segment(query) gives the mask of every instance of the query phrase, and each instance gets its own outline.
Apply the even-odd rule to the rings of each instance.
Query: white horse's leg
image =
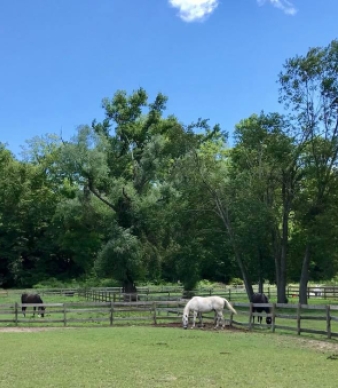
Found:
[[[219,324],[219,311],[217,310],[215,310],[215,328],[217,328]]]
[[[203,327],[203,322],[202,313],[200,312],[198,313],[199,321],[199,326],[202,327]]]
[[[221,310],[220,315],[220,320],[222,328],[226,327],[225,326],[223,313]]]
[[[194,311],[193,314],[193,323],[191,328],[195,328],[196,323],[197,311]]]
[[[218,310],[217,313],[217,322],[215,328],[217,328],[222,321],[223,324],[223,315],[222,310]]]
[[[214,325],[216,326],[217,325],[218,315],[216,310],[214,310],[215,314],[214,315]]]

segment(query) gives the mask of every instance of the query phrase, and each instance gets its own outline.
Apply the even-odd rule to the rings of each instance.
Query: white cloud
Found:
[[[170,5],[175,8],[178,8],[179,11],[178,14],[181,19],[187,22],[201,21],[205,19],[205,17],[209,16],[217,7],[219,3],[219,0],[169,0]]]
[[[291,15],[295,15],[297,12],[297,10],[292,3],[288,0],[257,0],[258,4],[261,5],[265,4],[267,1],[275,7],[280,9],[286,14]]]

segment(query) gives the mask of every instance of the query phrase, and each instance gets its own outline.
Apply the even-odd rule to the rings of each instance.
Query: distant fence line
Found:
[[[26,292],[36,292],[42,295],[58,295],[71,297],[77,295],[84,297],[86,300],[99,301],[134,301],[179,300],[183,298],[189,298],[193,295],[207,296],[210,295],[219,295],[224,297],[231,301],[234,301],[245,298],[247,294],[243,285],[221,287],[201,287],[191,291],[184,291],[183,286],[160,286],[136,287],[136,294],[124,293],[122,287],[97,287],[75,288],[47,288],[16,290],[0,290],[0,295],[19,294]],[[338,286],[309,286],[307,289],[308,298],[338,299]],[[299,297],[299,287],[290,285],[286,289],[286,294],[288,298]],[[265,285],[264,291],[269,298],[277,298],[276,286]],[[258,292],[258,285],[253,285],[254,291]]]
[[[137,288],[137,293],[123,293],[122,290],[104,289],[85,289],[78,294],[81,295],[87,300],[98,301],[134,301],[141,300],[145,301],[154,300],[179,300],[183,298],[189,298],[193,295],[206,296],[217,295],[222,296],[231,301],[235,301],[247,297],[244,287],[210,288],[201,288],[190,291],[184,291],[183,288],[165,288],[156,290],[148,288],[141,288]],[[325,286],[321,287],[308,287],[307,292],[309,298],[338,299],[338,286]],[[292,286],[288,286],[286,290],[286,294],[288,298],[299,297],[299,291],[298,287]],[[277,298],[277,292],[275,287],[266,286],[264,290],[270,300],[271,297]]]
[[[124,293],[122,287],[97,287],[75,288],[68,288],[24,289],[0,290],[0,295],[20,295],[24,292],[31,292],[38,293],[41,295],[51,295],[70,296],[78,295],[92,301],[124,301],[141,300],[146,301],[155,300],[178,300],[184,298],[189,298],[191,294],[195,294],[207,296],[216,294],[226,296],[230,299],[234,293],[239,295],[247,295],[243,286],[230,286],[222,288],[206,287],[196,289],[192,291],[184,291],[183,286],[152,286],[150,287],[136,287],[137,295],[128,293]]]
[[[55,323],[71,326],[77,323],[87,324],[93,322],[106,324],[112,326],[120,322],[134,323],[139,322],[147,322],[156,325],[164,321],[176,322],[181,320],[183,306],[186,302],[180,301],[146,302],[111,302],[83,302],[63,303],[23,304],[18,303],[10,304],[0,304],[0,324],[11,324],[17,326],[25,326],[34,323],[44,326]],[[272,332],[279,330],[295,331],[298,335],[305,333],[325,335],[327,338],[338,337],[338,331],[332,331],[331,322],[338,322],[338,305],[312,305],[290,304],[278,304],[274,303],[260,304],[234,302],[233,306],[237,307],[238,316],[247,317],[247,322],[240,322],[231,312],[228,322],[229,326],[243,326],[251,330],[255,327],[270,327]],[[46,307],[48,316],[57,315],[55,319],[46,318],[32,319],[21,317],[21,306],[30,308],[41,306]],[[302,326],[302,321],[325,321],[325,330],[310,329]],[[263,317],[270,316],[273,322],[270,326],[262,324],[253,324],[253,317]],[[253,312],[253,306],[270,307],[270,314]],[[278,325],[278,319],[296,320],[296,326]],[[305,313],[310,310],[323,312],[322,315],[315,314],[311,315]],[[213,320],[213,316],[205,316],[202,318]],[[130,316],[126,316],[125,313],[134,313]],[[89,313],[86,317],[80,316]],[[290,314],[290,310],[296,311]]]
[[[308,298],[312,298],[317,297],[325,299],[338,299],[338,286],[308,286],[307,289],[307,294]],[[297,286],[290,286],[292,285],[288,286],[286,290],[288,296],[298,297],[299,295],[299,287]]]

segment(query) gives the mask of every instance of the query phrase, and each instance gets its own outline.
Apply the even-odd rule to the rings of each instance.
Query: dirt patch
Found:
[[[32,332],[40,332],[51,331],[61,329],[69,329],[71,328],[52,327],[0,327],[0,333],[13,333]]]
[[[297,344],[302,347],[314,349],[325,352],[326,351],[333,351],[338,354],[338,342],[336,339],[328,340],[313,339],[294,337],[296,336],[287,335],[288,338],[292,337],[292,341],[297,341]],[[206,323],[201,327],[197,327],[193,330],[211,331],[221,333],[228,333],[235,332],[244,333],[250,335],[251,332],[246,328],[237,327],[231,326],[225,326],[222,330],[221,328],[215,329],[213,323]],[[166,324],[159,324],[153,327],[163,327],[178,328],[182,330],[182,323],[168,323]],[[280,339],[282,345],[284,336],[278,336],[278,332],[274,334],[270,334],[276,339]],[[252,331],[256,334],[260,331]],[[260,334],[267,334],[267,332],[262,333]],[[189,330],[191,330],[189,325]]]
[[[323,340],[309,339],[305,339],[293,337],[293,340],[298,342],[297,343],[302,347],[314,349],[322,351],[333,351],[338,352],[338,342],[332,342],[333,340],[329,341],[329,340],[325,341]]]
[[[215,328],[213,323],[203,323],[203,327],[199,327],[197,324],[194,330],[213,331],[235,331],[246,332],[247,330],[239,328],[237,328],[233,326],[225,325],[224,329],[220,327],[219,328]],[[152,325],[155,327],[162,327],[177,328],[182,329],[182,323],[176,322],[175,323],[171,323]],[[189,324],[189,329],[187,330],[191,330]]]

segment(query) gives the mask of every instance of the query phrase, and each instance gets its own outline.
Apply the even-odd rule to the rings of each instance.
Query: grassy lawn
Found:
[[[39,386],[47,388],[124,387],[206,387],[210,388],[241,387],[279,388],[296,387],[310,387],[332,388],[337,386],[337,361],[332,354],[338,354],[338,344],[313,340],[309,341],[293,337],[259,333],[249,333],[225,330],[219,331],[187,330],[171,328],[133,326],[135,327],[53,329],[48,331],[20,332],[0,332],[0,388],[34,388]]]

